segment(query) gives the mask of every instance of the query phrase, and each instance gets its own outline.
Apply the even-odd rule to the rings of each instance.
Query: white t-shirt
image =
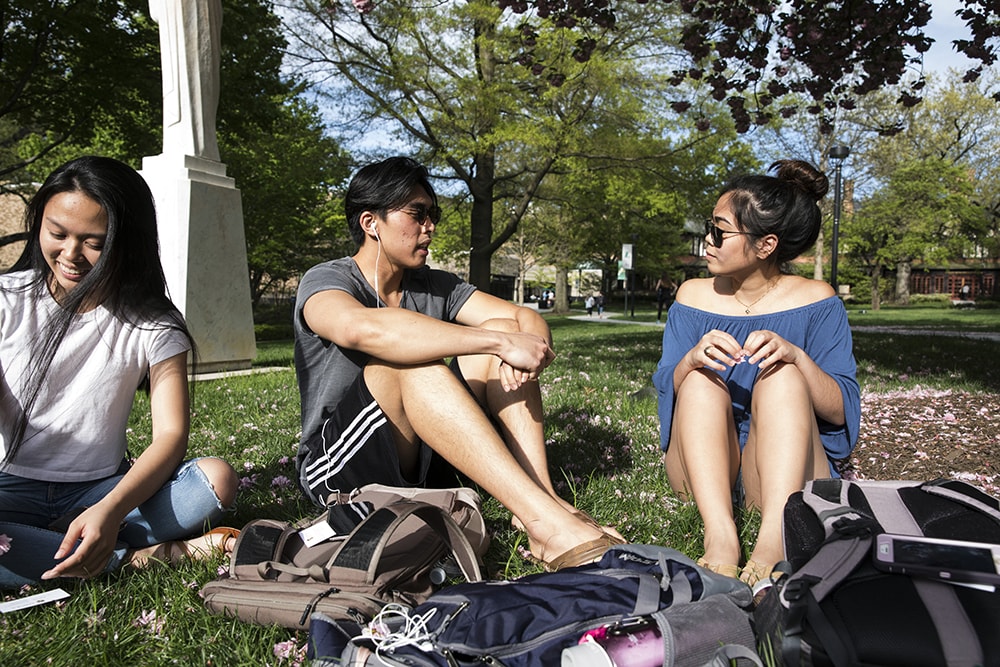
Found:
[[[76,316],[58,350],[30,416],[23,442],[14,459],[1,468],[4,472],[32,479],[60,482],[90,481],[114,474],[125,455],[127,424],[135,393],[151,366],[191,348],[185,334],[159,321],[140,328],[119,319],[102,306]],[[5,451],[21,409],[22,381],[32,362],[32,348],[59,307],[46,288],[22,289],[34,277],[31,271],[0,276],[0,453]]]

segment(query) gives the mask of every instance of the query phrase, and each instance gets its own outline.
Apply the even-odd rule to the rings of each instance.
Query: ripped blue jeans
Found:
[[[0,555],[0,589],[15,589],[38,582],[42,574],[56,565],[53,556],[64,538],[64,533],[49,528],[50,524],[72,512],[95,504],[107,495],[120,481],[130,466],[124,461],[116,474],[100,480],[85,482],[47,482],[0,473],[0,534],[10,538],[10,551]],[[226,511],[195,458],[181,464],[170,479],[152,497],[130,512],[123,521],[116,548],[104,571],[113,571],[122,565],[129,550],[198,535],[220,520]]]

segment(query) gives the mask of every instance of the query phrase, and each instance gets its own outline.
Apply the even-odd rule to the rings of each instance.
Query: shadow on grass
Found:
[[[560,467],[573,477],[574,482],[579,483],[592,475],[610,475],[630,470],[633,465],[631,438],[613,422],[607,423],[603,418],[583,409],[567,407],[546,415],[547,431],[552,432],[547,450],[551,465]]]
[[[975,391],[1000,392],[1000,364],[996,363],[1000,348],[1000,343],[961,337],[906,335],[883,333],[855,332],[853,336],[855,356],[858,364],[858,379],[864,388],[875,391],[917,384],[949,385]]]

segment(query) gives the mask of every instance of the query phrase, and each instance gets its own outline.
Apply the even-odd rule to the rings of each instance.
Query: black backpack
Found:
[[[923,576],[887,572],[873,564],[873,544],[877,535],[886,533],[1000,544],[1000,501],[961,481],[939,480],[924,483],[908,481],[852,481],[825,479],[813,481],[787,501],[783,517],[783,536],[790,574],[781,577],[755,610],[755,619],[763,654],[773,651],[778,665],[794,666],[875,667],[1000,666],[1000,594]]]

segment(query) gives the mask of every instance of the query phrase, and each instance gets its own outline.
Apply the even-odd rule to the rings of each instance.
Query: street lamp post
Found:
[[[632,269],[629,273],[631,279],[628,284],[631,291],[631,318],[634,319],[635,315],[635,267],[635,255],[637,248],[638,234],[634,233],[631,236],[633,248],[633,260]]]
[[[850,148],[841,144],[830,148],[829,157],[836,160],[835,173],[834,208],[831,268],[831,285],[839,296],[838,269],[839,239],[839,227],[842,203],[842,169],[843,161],[849,156]]]

